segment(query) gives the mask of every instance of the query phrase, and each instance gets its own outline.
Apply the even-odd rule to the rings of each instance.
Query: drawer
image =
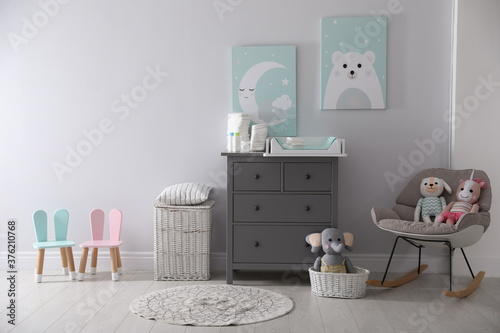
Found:
[[[281,167],[280,163],[241,163],[235,162],[233,168],[233,174],[234,190],[236,191],[240,190],[245,191],[281,191]]]
[[[233,216],[235,222],[311,222],[330,223],[331,219],[331,196],[327,194],[320,195],[312,194],[308,195],[294,194],[234,194],[233,200],[234,208]]]
[[[332,167],[331,163],[284,163],[284,191],[331,191],[332,185]]]
[[[304,241],[307,235],[314,232],[320,232],[324,229],[330,225],[303,226],[289,226],[235,225],[233,237],[233,261],[236,263],[302,263],[306,261],[314,262],[314,256],[311,252],[311,247]]]

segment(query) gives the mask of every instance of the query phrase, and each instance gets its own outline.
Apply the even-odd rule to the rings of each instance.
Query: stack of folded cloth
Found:
[[[286,143],[284,146],[289,149],[297,149],[301,148],[305,146],[305,141],[303,138],[291,137],[287,137]]]
[[[265,150],[265,146],[267,135],[268,125],[266,124],[255,124],[257,125],[252,125],[252,130],[250,142],[251,147],[251,151],[263,151]]]
[[[249,141],[249,127],[251,119],[249,115],[244,113],[231,113],[227,115],[228,119],[228,125],[227,132],[228,134],[232,132],[235,133],[240,133],[240,141]]]

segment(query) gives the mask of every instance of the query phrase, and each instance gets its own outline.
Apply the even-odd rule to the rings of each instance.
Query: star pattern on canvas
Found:
[[[289,80],[285,77],[282,81],[283,86],[288,86]]]

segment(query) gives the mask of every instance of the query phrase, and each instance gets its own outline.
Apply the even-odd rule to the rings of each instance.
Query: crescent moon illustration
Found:
[[[275,68],[282,68],[286,69],[286,67],[276,62],[267,61],[265,62],[261,62],[253,66],[246,72],[241,80],[238,93],[240,105],[244,113],[249,114],[252,120],[256,123],[262,123],[258,116],[258,105],[255,98],[255,89],[260,78],[268,71]]]

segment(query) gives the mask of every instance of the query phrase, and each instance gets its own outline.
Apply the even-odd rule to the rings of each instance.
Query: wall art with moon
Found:
[[[232,47],[232,70],[233,112],[241,112],[249,114],[252,120],[251,125],[264,123],[268,124],[268,136],[296,136],[296,46],[255,46],[253,47]]]
[[[387,37],[387,17],[335,17],[333,18],[323,18],[321,22],[321,109],[386,109],[386,77]]]

